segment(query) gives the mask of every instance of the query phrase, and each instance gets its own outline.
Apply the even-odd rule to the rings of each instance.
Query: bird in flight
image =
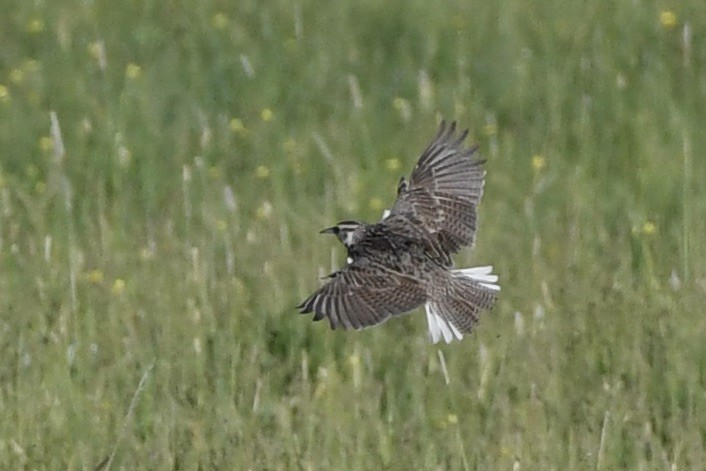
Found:
[[[456,135],[456,123],[447,124],[442,120],[437,134],[421,155],[409,179],[402,178],[399,182],[396,201],[380,222],[372,224],[351,220],[343,221],[321,232],[335,235],[347,249],[348,265],[330,275],[326,283],[297,307],[301,313],[314,313],[313,320],[328,319],[332,329],[360,329],[382,323],[391,317],[411,311],[424,304],[431,341],[435,344],[442,339],[448,343],[471,332],[481,311],[492,308],[500,289],[491,266],[453,269],[451,255],[474,245],[477,226],[477,208],[482,197],[485,180],[485,161],[474,156],[478,147],[466,147],[462,144],[468,134],[468,129]]]

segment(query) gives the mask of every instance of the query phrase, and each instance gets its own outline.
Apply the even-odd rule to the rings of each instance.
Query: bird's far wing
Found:
[[[435,137],[422,154],[411,175],[408,183],[401,182],[398,191],[398,197],[388,217],[403,214],[411,216],[422,224],[429,233],[437,235],[440,245],[449,253],[457,252],[462,246],[470,246],[474,244],[477,225],[477,207],[482,197],[485,178],[484,160],[473,157],[477,147],[465,148],[463,142],[468,134],[468,129],[456,135],[456,122],[448,126],[443,120]]]
[[[315,292],[298,307],[302,313],[314,312],[314,322],[327,317],[332,329],[359,329],[381,323],[392,316],[410,311],[425,302],[426,298],[425,290],[419,281],[410,276],[402,274],[386,267],[359,258],[339,271],[331,275],[332,279]]]

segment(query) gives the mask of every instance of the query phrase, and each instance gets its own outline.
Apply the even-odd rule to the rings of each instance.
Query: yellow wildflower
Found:
[[[458,422],[458,418],[456,414],[449,414],[447,418],[448,423],[451,424],[457,424]]]
[[[36,18],[31,20],[30,20],[27,25],[27,31],[32,34],[36,34],[42,32],[44,29],[44,24],[43,20]]]
[[[668,10],[665,10],[661,12],[660,11],[659,20],[662,26],[666,29],[670,29],[674,28],[677,24],[677,18],[676,14],[672,11]]]
[[[97,269],[94,269],[87,273],[86,276],[87,281],[93,284],[99,284],[103,282],[104,278],[103,272]]]
[[[274,112],[269,108],[264,108],[261,112],[261,119],[266,122],[272,121],[274,118]]]
[[[232,132],[239,134],[245,134],[246,130],[246,129],[242,121],[238,118],[232,118],[229,125]]]
[[[46,152],[52,149],[53,147],[53,141],[51,137],[49,136],[42,136],[39,140],[39,147],[42,151]]]
[[[643,224],[642,231],[643,234],[648,236],[653,235],[656,231],[656,226],[653,222],[649,221],[648,221]]]
[[[132,79],[136,79],[140,77],[142,72],[142,67],[134,63],[129,63],[126,67],[126,71],[125,71],[127,78]]]
[[[270,171],[268,167],[264,165],[261,165],[256,168],[255,173],[256,177],[260,179],[265,179],[269,177],[270,175]]]
[[[0,100],[5,100],[9,99],[9,91],[6,85],[0,84]]]
[[[399,159],[395,158],[391,158],[386,160],[386,169],[392,172],[399,170],[401,167],[401,163]]]
[[[212,25],[217,29],[223,29],[227,26],[229,21],[227,16],[223,13],[220,12],[213,15],[212,20]]]
[[[119,296],[123,294],[125,290],[126,286],[126,282],[122,279],[120,278],[116,278],[118,279],[115,279],[111,288],[111,291],[113,295]]]
[[[224,220],[218,220],[216,223],[216,225],[217,229],[221,232],[225,232],[227,228],[227,222]]]
[[[409,107],[408,101],[405,99],[401,97],[396,97],[393,101],[393,105],[395,109],[401,111],[404,109]]]
[[[546,164],[546,160],[545,157],[539,154],[537,154],[532,157],[532,167],[535,172],[538,172],[545,168]]]

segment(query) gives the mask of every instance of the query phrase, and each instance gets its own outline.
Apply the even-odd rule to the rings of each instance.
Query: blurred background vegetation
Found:
[[[6,469],[617,469],[700,469],[706,461],[706,295],[705,250],[706,11],[700,1],[566,2],[557,0],[316,2],[312,1],[62,1],[6,2],[0,23],[0,468]],[[430,346],[420,312],[359,332],[334,332],[295,313],[294,307],[319,284],[318,276],[345,262],[342,248],[316,232],[346,218],[374,220],[393,202],[397,180],[409,171],[442,118],[459,120],[489,161],[477,248],[458,257],[457,265],[494,264],[503,285],[501,300],[472,336],[452,345]]]

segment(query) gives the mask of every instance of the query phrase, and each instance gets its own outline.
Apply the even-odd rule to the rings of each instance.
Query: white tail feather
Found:
[[[451,323],[438,314],[431,303],[427,302],[425,308],[431,341],[435,344],[439,342],[443,336],[445,343],[449,343],[455,339],[461,340],[463,338],[463,334]]]
[[[482,286],[495,291],[500,291],[501,287],[497,284],[498,276],[492,274],[493,266],[481,266],[479,267],[474,267],[452,270],[452,273],[462,275],[479,282]]]
[[[461,340],[464,336],[453,323],[447,320],[437,312],[434,304],[427,302],[425,305],[425,309],[430,336],[432,343],[437,344],[443,337],[444,343],[451,343],[454,339]],[[500,291],[500,286],[496,284],[499,276],[492,274],[493,266],[481,266],[452,270],[452,273],[457,276],[467,277],[477,282],[482,286],[493,291]]]

